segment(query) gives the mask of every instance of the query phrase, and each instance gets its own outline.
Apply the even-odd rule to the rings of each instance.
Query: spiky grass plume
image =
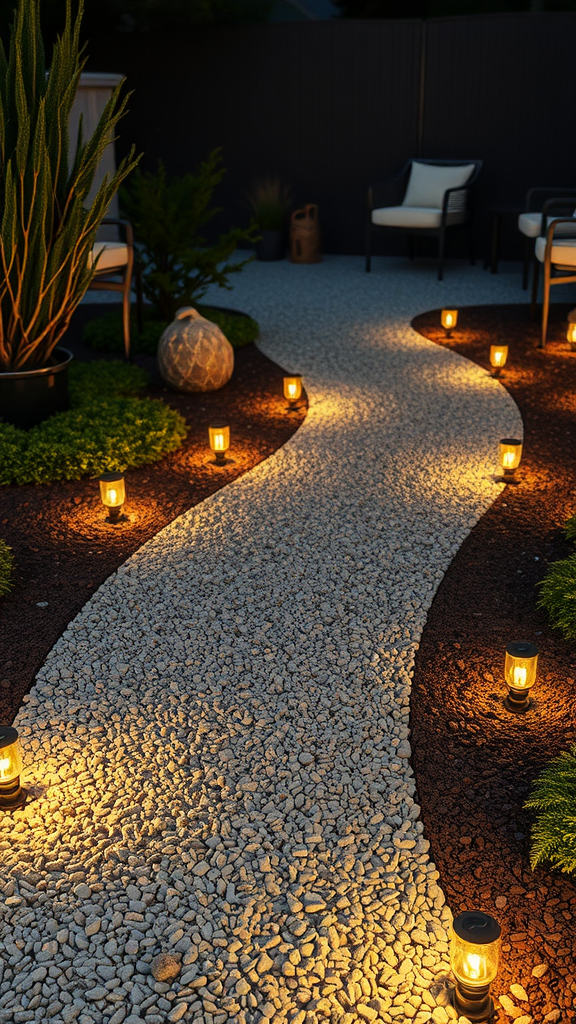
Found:
[[[537,812],[536,820],[532,828],[531,864],[533,869],[545,863],[549,863],[551,867],[568,874],[576,874],[576,744],[569,751],[565,751],[547,765],[535,783],[530,797],[524,806]]]
[[[540,595],[537,606],[546,610],[552,626],[560,630],[567,640],[576,640],[576,554],[556,562],[551,565],[545,577],[540,584]]]
[[[68,325],[94,274],[88,262],[97,230],[119,185],[137,163],[132,150],[111,178],[105,177],[89,210],[85,205],[98,164],[125,110],[127,98],[120,99],[121,84],[115,89],[90,140],[83,140],[81,120],[72,165],[69,169],[69,118],[85,59],[79,36],[84,0],[79,0],[77,17],[72,17],[71,0],[67,0],[64,31],[54,46],[51,67],[46,70],[39,15],[40,0],[19,0],[7,55],[0,41],[0,370],[30,369],[45,365]]]
[[[0,598],[9,593],[12,588],[12,576],[14,560],[11,549],[4,540],[0,540]]]

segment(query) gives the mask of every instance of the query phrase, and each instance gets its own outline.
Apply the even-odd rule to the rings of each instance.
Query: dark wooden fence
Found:
[[[486,204],[521,202],[530,185],[572,185],[576,183],[576,68],[573,61],[576,14],[504,14],[431,20],[300,22],[157,36],[113,35],[89,40],[91,70],[124,72],[135,92],[121,130],[120,151],[132,140],[145,152],[144,166],[154,167],[160,157],[173,174],[191,170],[214,146],[222,146],[227,173],[217,198],[226,211],[221,223],[248,220],[244,194],[257,177],[276,175],[291,185],[296,203],[317,202],[320,206],[324,251],[354,254],[363,251],[366,184],[394,174],[410,156],[482,158],[485,162],[477,193],[479,241],[487,230]],[[503,242],[508,256],[519,253],[512,223]]]

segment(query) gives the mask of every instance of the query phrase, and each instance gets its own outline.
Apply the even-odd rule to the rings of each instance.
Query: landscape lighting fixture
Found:
[[[210,447],[215,454],[215,463],[219,465],[225,464],[226,460],[225,456],[230,446],[230,429],[228,425],[222,424],[216,424],[209,427],[209,439]]]
[[[108,512],[107,521],[116,524],[120,519],[125,499],[125,483],[123,473],[109,473],[103,475],[99,478],[100,492],[102,504],[107,508]]]
[[[509,644],[506,649],[505,668],[505,678],[508,689],[508,694],[504,702],[508,710],[518,713],[526,712],[530,704],[530,691],[536,680],[537,672],[538,648],[529,642],[515,642]]]
[[[485,1022],[490,1020],[494,1011],[493,1001],[490,995],[490,985],[496,976],[498,967],[501,927],[493,917],[481,911],[472,910],[463,912],[454,920],[451,939],[451,965],[456,984],[453,997],[455,1010],[473,1022]]]
[[[452,331],[456,327],[458,318],[458,309],[443,309],[441,312],[441,324],[446,332],[446,336],[447,338],[451,337]]]
[[[283,379],[283,384],[284,396],[289,403],[290,409],[294,409],[302,394],[302,378],[300,374],[294,374],[296,375],[285,376]]]
[[[568,322],[567,335],[566,335],[570,350],[576,351],[576,322]]]
[[[491,345],[490,350],[490,363],[494,370],[494,376],[498,375],[499,371],[503,368],[506,363],[508,355],[508,345]]]
[[[514,438],[505,438],[500,440],[499,445],[499,464],[503,471],[503,481],[507,483],[518,483],[514,478],[516,470],[521,461],[522,451],[522,441]]]
[[[22,753],[17,730],[10,726],[0,724],[0,810],[11,811],[23,807],[26,801],[27,793],[20,785],[20,777],[22,770]]]

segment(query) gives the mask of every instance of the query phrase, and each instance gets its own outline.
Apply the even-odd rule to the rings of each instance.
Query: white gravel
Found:
[[[0,1022],[42,1021],[123,1024],[174,1022],[387,1022],[444,1023],[455,1017],[445,987],[450,917],[419,817],[410,762],[409,698],[415,651],[435,589],[465,536],[501,490],[493,479],[498,438],[522,431],[518,410],[500,385],[473,364],[416,336],[408,324],[413,314],[439,305],[522,300],[518,276],[451,266],[443,285],[435,281],[433,268],[381,260],[367,277],[358,258],[332,258],[317,266],[254,264],[242,273],[228,302],[255,314],[263,325],[262,349],[277,362],[304,375],[311,411],[297,434],[273,457],[169,526],[108,579],[57,642],[17,720],[26,753],[25,782],[34,793],[24,811],[0,817],[2,864]]]

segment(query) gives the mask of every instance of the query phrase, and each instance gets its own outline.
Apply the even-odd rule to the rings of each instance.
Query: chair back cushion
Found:
[[[456,166],[448,165],[434,165],[413,161],[407,189],[403,202],[404,206],[431,208],[442,208],[445,193],[447,189],[460,187],[466,184],[475,169],[475,164],[468,164]]]
[[[88,258],[88,266],[91,268],[98,258],[96,274],[102,273],[107,271],[109,272],[116,268],[121,268],[128,263],[128,248],[126,244],[118,242],[112,242],[96,241]]]

